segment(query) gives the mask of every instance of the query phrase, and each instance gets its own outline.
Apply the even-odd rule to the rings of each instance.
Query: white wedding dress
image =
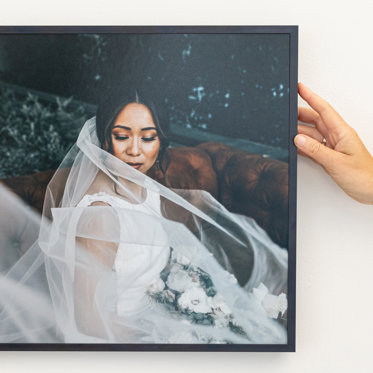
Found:
[[[219,311],[214,313],[215,318],[214,325],[221,327],[221,332],[212,337],[210,333],[204,334],[202,330],[193,334],[188,330],[176,331],[168,335],[166,340],[160,333],[158,342],[189,343],[225,343],[224,338],[232,338],[229,323],[233,321],[230,310],[222,296],[214,291],[212,296],[208,296],[205,290],[196,279],[203,274],[199,268],[193,267],[187,257],[173,252],[172,256],[167,236],[161,224],[153,219],[154,215],[161,219],[160,194],[154,191],[155,184],[152,189],[148,189],[144,200],[138,203],[132,203],[118,196],[102,192],[85,195],[76,207],[89,207],[98,202],[118,209],[119,224],[134,232],[138,229],[138,221],[132,226],[128,226],[128,221],[122,218],[131,211],[141,212],[142,216],[141,225],[154,239],[158,244],[149,245],[125,242],[125,238],[121,237],[112,267],[115,287],[108,299],[107,309],[114,312],[119,318],[138,322],[147,317],[147,312],[156,312],[160,314],[171,311],[172,315],[185,323],[191,324],[194,320],[191,314],[200,315],[199,323],[208,323],[208,317],[213,309]],[[262,283],[254,292],[257,301],[262,301],[265,297],[273,318],[277,318],[278,313],[286,310],[287,305],[281,309],[278,297],[268,298],[267,290]],[[173,296],[172,301],[179,295],[179,301],[176,307],[165,303],[160,295],[166,286],[167,292],[163,291],[163,295]],[[137,331],[136,336],[146,343],[149,337],[148,333],[139,334]],[[159,277],[167,265],[169,269],[164,281]],[[232,274],[230,279],[234,285],[238,282]],[[157,335],[156,330],[153,325],[152,335]],[[212,279],[204,272],[205,279]],[[237,330],[240,325],[232,324]],[[210,291],[214,285],[211,282]]]
[[[285,310],[282,294],[287,292],[287,251],[274,244],[265,232],[250,218],[229,212],[207,192],[195,190],[176,190],[165,187],[124,163],[101,148],[96,135],[95,118],[91,118],[84,126],[75,145],[66,156],[47,188],[42,219],[32,238],[39,236],[36,243],[9,269],[0,276],[0,342],[119,343],[205,343],[281,344],[287,342],[286,327],[274,319]],[[129,185],[136,185],[141,189],[143,198],[136,197]],[[92,190],[98,175],[104,175],[104,181]],[[239,285],[234,277],[238,274],[244,279]],[[270,294],[282,297],[279,304]],[[21,214],[27,215],[28,207],[22,207]]]
[[[122,237],[116,253],[113,267],[116,277],[116,289],[113,298],[117,301],[114,305],[117,314],[124,317],[137,314],[150,306],[151,302],[150,298],[146,293],[149,288],[153,284],[159,279],[159,275],[166,266],[170,256],[170,251],[167,236],[159,223],[154,226],[154,220],[147,221],[147,215],[156,213],[161,217],[159,194],[149,189],[144,201],[136,204],[103,192],[96,193],[92,195],[85,195],[76,207],[87,207],[91,205],[95,202],[102,202],[112,207],[117,208],[122,211],[131,210],[143,213],[142,224],[147,233],[154,237],[154,241],[162,244],[152,245],[148,245],[132,243],[125,243],[125,239]],[[119,213],[119,224],[128,224],[128,221],[124,222],[120,217],[124,215]],[[126,229],[135,230],[139,228],[134,226]]]

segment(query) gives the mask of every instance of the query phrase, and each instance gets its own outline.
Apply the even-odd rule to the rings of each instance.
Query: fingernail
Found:
[[[305,136],[301,135],[297,135],[294,140],[295,144],[300,147],[303,147],[306,141],[306,140]]]

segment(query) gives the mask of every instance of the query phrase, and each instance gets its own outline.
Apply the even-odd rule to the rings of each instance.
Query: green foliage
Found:
[[[82,105],[77,106],[72,104],[72,98],[64,99],[57,97],[55,104],[45,102],[28,92],[23,96],[10,89],[0,88],[0,178],[29,174],[44,170],[57,168],[65,155],[76,139],[81,128],[88,116],[85,109]]]

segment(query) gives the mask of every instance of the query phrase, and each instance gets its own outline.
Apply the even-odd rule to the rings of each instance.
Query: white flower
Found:
[[[278,297],[278,308],[281,313],[281,316],[283,316],[286,311],[288,307],[288,303],[286,294],[285,293],[281,293]]]
[[[153,293],[156,293],[162,291],[164,289],[165,285],[163,281],[159,276],[148,288],[149,291]]]
[[[171,272],[175,272],[179,270],[184,270],[183,266],[181,264],[177,263],[176,263],[172,265],[170,271]]]
[[[279,296],[271,295],[266,296],[263,301],[263,306],[266,310],[268,312],[272,312],[273,309],[273,314],[276,314],[275,318],[279,317],[278,316],[278,313],[282,313],[280,314],[283,315],[287,309],[288,304],[286,294],[282,293]]]
[[[287,309],[288,304],[286,294],[282,293],[278,296],[268,293],[268,290],[265,285],[261,283],[258,288],[253,288],[253,293],[259,303],[263,308],[266,312],[269,317],[276,319],[278,318],[279,314],[283,315]]]
[[[173,250],[171,256],[172,260],[176,261],[176,262],[186,266],[190,264],[191,261],[185,256],[179,252],[175,250]]]
[[[206,294],[202,288],[195,287],[187,290],[182,294],[178,300],[179,306],[183,309],[188,309],[193,312],[200,313],[208,313],[212,311],[210,304],[211,300],[206,295]]]
[[[261,284],[257,287],[259,288],[253,288],[253,291],[252,291],[255,297],[258,301],[260,304],[264,298],[268,293],[268,289],[263,283],[259,283]]]
[[[183,292],[188,289],[194,287],[199,286],[198,282],[196,280],[189,276],[188,272],[182,269],[182,267],[178,265],[174,265],[170,272],[170,273],[166,282],[169,288],[175,290],[179,292]]]
[[[215,313],[222,312],[220,313],[226,314],[230,314],[231,312],[230,308],[228,306],[225,302],[223,298],[220,294],[216,294],[213,298],[209,298],[211,299],[210,303]]]

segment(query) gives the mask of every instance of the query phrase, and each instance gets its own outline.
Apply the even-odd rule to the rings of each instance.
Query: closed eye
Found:
[[[152,136],[154,137],[143,137],[142,140],[146,142],[150,142],[155,140],[157,136]]]
[[[125,140],[128,139],[128,136],[121,136],[114,134],[115,139],[121,141],[121,140]]]

